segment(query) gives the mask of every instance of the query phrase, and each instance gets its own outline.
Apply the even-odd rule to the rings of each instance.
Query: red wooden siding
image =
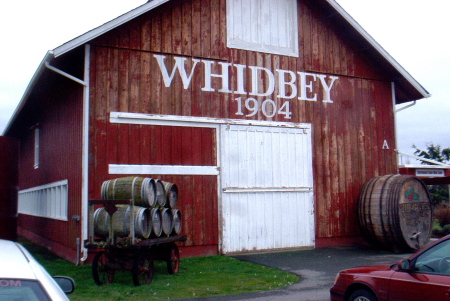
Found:
[[[90,172],[90,198],[96,199],[100,198],[101,185],[105,180],[124,176],[122,175],[108,174],[108,164],[172,165],[217,166],[216,151],[216,139],[214,130],[207,128],[198,128],[146,125],[105,124],[105,134],[93,137],[97,143],[93,144],[97,155],[92,162]],[[177,184],[179,191],[179,201],[177,206],[181,213],[183,222],[182,234],[188,234],[188,239],[184,246],[210,246],[217,253],[218,237],[218,215],[217,178],[213,176],[185,176],[163,175],[139,175],[150,177]],[[103,152],[107,156],[100,156]]]
[[[11,137],[0,136],[0,202],[0,218],[1,222],[0,227],[0,239],[13,240],[17,240],[17,213],[18,201],[17,197],[18,179],[19,151],[19,140],[10,138]]]
[[[25,215],[19,215],[19,233],[31,239],[42,243],[66,258],[76,261],[76,239],[81,237],[81,222],[70,219],[74,215],[81,216],[81,171],[82,123],[82,86],[62,77],[58,77],[55,82],[50,88],[52,92],[44,97],[38,95],[39,104],[33,107],[33,112],[28,115],[28,119],[24,124],[20,146],[20,159],[19,190],[35,187],[67,179],[69,184],[68,221],[62,221]],[[39,123],[40,143],[40,162],[38,170],[34,168],[34,130],[30,127]]]
[[[338,32],[310,1],[298,1],[300,54],[298,58],[226,48],[226,15],[225,0],[172,1],[93,41],[91,57],[91,142],[90,197],[99,197],[101,181],[118,176],[107,174],[107,164],[156,164],[215,165],[215,138],[212,130],[141,125],[118,125],[109,123],[109,113],[113,111],[155,114],[267,120],[311,123],[313,132],[313,153],[317,238],[345,237],[358,235],[355,213],[356,201],[360,188],[367,179],[383,174],[396,173],[396,164],[393,109],[390,83],[364,55],[353,47],[344,33]],[[340,76],[333,88],[332,103],[291,100],[292,119],[287,120],[279,115],[269,119],[260,114],[250,117],[236,115],[237,103],[234,99],[242,95],[200,91],[204,81],[201,67],[197,67],[191,85],[186,90],[177,76],[170,87],[165,87],[154,54],[164,54],[168,71],[173,69],[174,56],[188,57],[186,70],[192,68],[192,58],[215,60],[213,73],[220,73],[218,62],[264,67],[270,70],[280,69]],[[181,204],[184,215],[184,232],[190,235],[187,245],[218,244],[217,207],[217,178],[212,176],[168,176],[181,187]],[[230,67],[230,87],[236,89],[236,70]],[[276,92],[269,97],[280,106],[286,100],[276,99]],[[322,89],[316,89],[319,100],[323,95]],[[262,85],[268,85],[264,76],[260,78]],[[221,83],[214,79],[212,84],[217,87]],[[382,149],[385,140],[390,149]],[[247,87],[250,84],[247,71]]]

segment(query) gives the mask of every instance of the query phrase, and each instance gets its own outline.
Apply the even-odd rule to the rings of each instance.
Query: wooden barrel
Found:
[[[130,235],[131,223],[130,217],[131,217],[131,206],[125,205],[119,205],[116,212],[112,215],[112,226],[114,231],[114,235],[118,237],[125,237]],[[152,229],[152,222],[150,216],[150,209],[142,207],[134,206],[134,232],[136,237],[147,239],[149,237]],[[109,237],[110,217],[105,208],[101,207],[94,212],[94,234],[99,237],[104,238]]]
[[[181,214],[179,210],[175,209],[171,209],[172,221],[173,227],[172,235],[180,235],[182,227],[182,225]]]
[[[156,201],[157,205],[161,207],[165,207],[166,203],[166,199],[164,187],[163,183],[159,180],[155,180],[156,199]]]
[[[150,213],[152,224],[152,230],[151,235],[155,237],[160,237],[162,233],[162,223],[161,214],[160,210],[156,208],[152,208]]]
[[[167,208],[161,208],[160,210],[161,214],[162,228],[162,234],[166,236],[170,236],[170,233],[171,235],[173,229],[172,214],[171,210]]]
[[[108,237],[109,233],[110,221],[110,217],[104,207],[102,207],[97,209],[94,213],[94,235],[100,237],[100,238],[104,238]]]
[[[152,228],[152,222],[150,218],[150,212],[149,208],[134,206],[134,226],[135,236],[141,238],[145,239],[150,237],[151,232]],[[127,206],[121,210],[125,210],[123,224],[124,232],[124,236],[128,236],[132,232],[130,231],[131,223],[130,225],[131,210],[132,206]],[[116,213],[120,212],[120,207],[118,211]],[[113,217],[114,220],[115,213]]]
[[[365,183],[361,191],[358,202],[358,212],[357,214],[359,226],[364,237],[371,245],[398,252],[403,251],[416,250],[425,246],[428,242],[430,238],[432,229],[432,213],[430,197],[427,187],[421,180],[413,176],[403,175],[384,175],[370,180]]]
[[[156,206],[156,200],[155,180],[150,178],[136,177],[124,177],[111,180],[104,181],[102,185],[101,191],[101,195],[102,199],[107,200],[109,199],[114,200],[129,200],[133,198],[135,205],[145,207],[152,207]]]
[[[166,207],[173,209],[175,209],[178,201],[178,189],[176,184],[168,182],[162,181],[164,188],[166,200]]]

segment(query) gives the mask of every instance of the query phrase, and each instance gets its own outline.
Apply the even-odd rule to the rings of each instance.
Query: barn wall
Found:
[[[30,127],[21,134],[20,156],[19,191],[67,179],[69,188],[68,221],[64,221],[21,214],[19,216],[19,233],[32,240],[52,248],[57,253],[74,261],[76,257],[76,239],[80,237],[81,226],[79,221],[71,220],[73,215],[81,216],[81,148],[82,144],[81,137],[82,125],[81,121],[82,115],[82,90],[81,86],[57,75],[55,84],[50,88],[51,92],[44,97],[39,99],[39,104],[33,107],[33,112],[27,121]],[[34,126],[39,126],[40,140],[40,160],[39,168],[34,168]]]
[[[111,124],[107,122],[96,122],[97,130],[92,138],[92,151],[96,154],[105,154],[95,156],[90,165],[90,199],[99,199],[103,181],[124,176],[124,175],[108,173],[108,164],[168,165],[217,166],[216,135],[214,129],[202,128],[116,124]],[[197,175],[192,176],[158,175],[140,175],[178,184],[179,193],[177,207],[182,215],[183,223],[182,234],[189,234],[184,246],[209,246],[208,252],[217,253],[218,235],[218,219],[217,180],[216,176]],[[104,110],[101,103],[96,103],[94,111]]]
[[[0,227],[0,239],[15,240],[17,239],[17,199],[18,177],[18,171],[19,159],[18,155],[19,145],[19,140],[4,136],[0,136],[0,202],[0,218],[1,222]]]
[[[90,177],[94,184],[90,186],[90,198],[99,197],[101,181],[118,176],[108,174],[108,163],[137,164],[186,164],[215,165],[214,136],[211,130],[192,130],[192,137],[184,132],[192,129],[162,128],[155,126],[118,125],[109,123],[109,112],[124,112],[259,120],[312,123],[316,227],[317,240],[359,235],[354,212],[360,187],[369,178],[388,173],[396,173],[395,136],[391,85],[367,58],[353,47],[344,33],[338,33],[322,14],[308,1],[298,1],[300,54],[298,58],[226,48],[225,0],[193,1],[171,1],[93,41],[91,57],[91,164]],[[291,118],[287,119],[281,114],[266,118],[261,112],[251,117],[235,114],[239,111],[237,98],[250,96],[219,92],[221,81],[213,78],[214,92],[201,91],[205,84],[204,64],[198,63],[189,86],[185,89],[177,73],[170,87],[166,87],[156,57],[165,55],[166,70],[171,71],[176,58],[184,58],[188,73],[194,68],[194,60],[214,61],[212,73],[221,73],[219,62],[263,67],[273,71],[279,69],[326,75],[329,84],[332,76],[339,76],[332,89],[332,102],[325,102],[326,96],[317,78],[314,91],[317,95],[317,101],[290,99]],[[195,236],[186,245],[218,244],[218,228],[205,228],[206,223],[217,224],[217,203],[217,179],[212,176],[172,176],[184,185],[182,199],[185,223],[193,223],[191,228],[185,226],[186,233]],[[276,90],[272,95],[257,98],[260,103],[270,97],[280,109],[287,100],[277,98]],[[230,86],[234,92],[238,87],[236,69],[230,68]],[[206,147],[201,147],[199,153],[191,139],[207,139]],[[266,89],[268,80],[262,75],[259,80],[261,89]],[[246,69],[246,91],[250,90],[250,71]],[[169,142],[161,143],[161,135],[171,141],[181,140],[175,146]],[[199,158],[186,158],[186,149]],[[205,222],[206,217],[213,219]]]

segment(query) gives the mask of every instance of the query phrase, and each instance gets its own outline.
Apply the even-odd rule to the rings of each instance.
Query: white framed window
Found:
[[[63,180],[61,181],[55,182],[48,184],[27,189],[19,191],[18,198],[18,213],[61,220],[68,221],[68,180]]]
[[[35,169],[39,168],[39,155],[40,141],[39,132],[39,128],[40,127],[36,126],[34,128],[34,167]]]
[[[297,0],[227,0],[227,47],[232,48],[299,57],[298,39]]]

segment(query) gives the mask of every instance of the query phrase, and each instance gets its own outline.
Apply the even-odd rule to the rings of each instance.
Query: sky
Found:
[[[397,113],[397,148],[402,152],[413,154],[412,144],[424,149],[429,142],[444,148],[450,147],[450,42],[447,31],[450,27],[450,20],[448,16],[449,0],[336,0],[340,5],[408,72],[433,96],[420,100],[413,106]],[[0,135],[8,123],[34,73],[47,52],[80,35],[140,5],[145,4],[147,0],[79,0],[75,1],[55,0],[1,1],[0,6],[0,32],[3,43],[0,51]],[[413,163],[403,156],[402,163]]]

